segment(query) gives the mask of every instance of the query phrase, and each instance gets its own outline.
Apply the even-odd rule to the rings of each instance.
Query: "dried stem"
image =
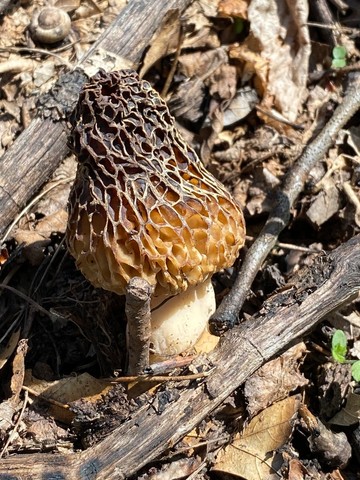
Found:
[[[360,107],[360,75],[356,73],[351,75],[352,80],[349,84],[343,101],[336,109],[332,117],[318,136],[307,146],[298,160],[284,178],[281,189],[276,193],[275,205],[266,222],[260,234],[248,251],[244,261],[231,290],[210,320],[210,328],[213,333],[219,334],[233,326],[238,320],[239,314],[254,279],[263,262],[274,246],[280,233],[287,225],[290,218],[290,211],[302,190],[310,171],[324,156],[335,140],[338,132],[357,111]]]
[[[153,292],[153,287],[145,280],[139,277],[133,277],[130,281],[127,287],[125,311],[128,324],[128,369],[127,373],[130,375],[141,375],[149,365],[149,348],[151,329],[151,311],[150,306],[151,296]]]

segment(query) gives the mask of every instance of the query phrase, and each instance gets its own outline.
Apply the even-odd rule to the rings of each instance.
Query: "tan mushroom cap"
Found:
[[[76,179],[69,198],[69,218],[67,232],[68,247],[82,273],[95,286],[124,295],[129,278],[140,276],[155,286],[155,295],[173,295],[202,282],[214,273],[233,264],[244,242],[245,234],[243,214],[223,185],[205,169],[193,149],[188,146],[176,129],[174,120],[163,100],[147,81],[141,81],[135,71],[123,70],[109,73],[101,71],[83,87],[73,119],[72,146],[79,161]]]

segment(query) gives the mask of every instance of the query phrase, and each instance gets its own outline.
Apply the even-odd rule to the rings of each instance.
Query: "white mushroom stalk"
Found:
[[[190,352],[199,340],[207,328],[209,318],[215,311],[216,306],[215,293],[210,279],[207,279],[203,284],[191,287],[184,292],[161,302],[162,298],[154,298],[152,302],[151,323],[151,333],[150,344],[153,357],[165,357],[177,355],[186,352]]]

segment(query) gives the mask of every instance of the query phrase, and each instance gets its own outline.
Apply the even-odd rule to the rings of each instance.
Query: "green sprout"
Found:
[[[334,68],[342,68],[346,66],[346,60],[347,52],[345,47],[341,46],[338,45],[333,48],[332,52],[332,56],[333,58],[331,67]]]
[[[342,364],[347,363],[351,363],[351,370],[352,376],[356,382],[360,382],[360,360],[354,361],[346,360],[347,350],[348,352],[347,343],[347,339],[345,333],[341,330],[336,330],[332,338],[332,346],[331,350],[334,360]]]

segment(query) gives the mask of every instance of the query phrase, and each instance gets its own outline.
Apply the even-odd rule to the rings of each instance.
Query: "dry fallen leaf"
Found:
[[[169,463],[163,463],[158,471],[157,471],[152,474],[148,475],[148,480],[173,480],[178,479],[187,478],[194,472],[198,469],[202,461],[201,457],[195,456],[197,457],[183,458],[173,461]]]
[[[247,400],[247,409],[250,415],[253,416],[271,404],[289,396],[289,393],[300,387],[305,386],[308,382],[306,378],[301,374],[299,370],[306,352],[306,346],[302,341],[289,349],[280,356],[269,362],[259,369],[245,382],[244,393]]]
[[[218,12],[220,16],[224,16],[239,17],[245,19],[247,18],[247,14],[248,6],[251,0],[220,0],[218,8]]]
[[[236,44],[229,48],[229,53],[230,59],[239,60],[242,66],[242,75],[241,75],[243,82],[248,81],[253,78],[254,85],[259,95],[262,96],[266,93],[268,79],[267,78],[269,66],[267,58],[263,58],[259,51],[259,43],[250,35],[246,41],[239,45]]]
[[[313,199],[311,205],[306,212],[306,216],[309,220],[314,226],[319,227],[337,213],[341,205],[341,201],[339,191],[335,185],[334,181],[330,178],[326,178],[322,183],[322,189]]]
[[[293,428],[292,424],[300,403],[299,396],[292,396],[271,406],[253,418],[240,434],[238,434],[232,443],[220,451],[212,470],[242,477],[248,480],[262,480],[272,473],[274,473],[271,465],[274,457],[273,452],[285,444],[289,439]]]
[[[220,46],[220,42],[218,34],[216,30],[213,26],[212,18],[217,16],[217,12],[218,0],[200,0],[191,3],[182,16],[183,23],[187,26],[188,32],[185,36],[183,46],[183,48],[215,48]]]
[[[288,474],[288,480],[304,480],[308,477],[308,473],[304,466],[299,460],[295,458],[296,459],[292,459],[289,461]]]
[[[202,353],[208,353],[212,351],[220,341],[220,337],[212,335],[207,329],[206,329],[193,347],[197,355],[201,354]]]
[[[30,370],[26,370],[24,385],[32,391],[41,396],[49,400],[49,410],[55,419],[69,425],[73,419],[75,414],[68,409],[68,404],[77,400],[82,399],[92,402],[95,402],[109,391],[112,386],[106,381],[102,381],[93,377],[87,373],[72,377],[65,378],[51,382],[35,378]]]
[[[225,127],[228,127],[241,120],[247,116],[253,109],[258,102],[258,97],[255,90],[248,87],[244,87],[237,90],[235,95],[228,107],[225,111],[223,121]]]
[[[360,419],[360,395],[350,392],[347,398],[346,404],[342,410],[336,414],[333,418],[329,420],[329,423],[336,425],[347,426],[353,425],[358,423]]]
[[[308,2],[304,0],[296,0],[292,2],[273,0],[266,2],[259,0],[252,0],[248,10],[248,16],[251,26],[251,31],[260,43],[262,48],[261,55],[268,60],[269,64],[267,94],[274,97],[274,104],[289,121],[295,120],[305,92],[309,58],[311,51],[310,38],[307,24],[308,12]]]
[[[295,120],[306,90],[306,83],[310,50],[310,41],[307,23],[308,9],[308,2],[304,0],[297,0],[293,2],[287,2],[283,0],[270,0],[266,3],[261,0],[252,0],[248,8],[248,17],[251,32],[245,41],[240,45],[235,45],[230,48],[230,57],[241,60],[243,64],[243,78],[248,79],[255,73],[254,84],[258,91],[259,95],[263,96],[263,103],[269,107],[269,103],[282,113],[290,122]]]
[[[108,381],[100,380],[87,373],[50,382],[38,379],[31,375],[33,374],[27,369],[24,384],[38,394],[56,401],[65,404],[81,399],[85,399],[89,401],[95,402],[111,388],[111,386]]]
[[[45,249],[51,242],[50,237],[53,232],[57,232],[64,233],[66,227],[67,217],[67,212],[62,209],[45,217],[38,222],[34,230],[17,229],[14,235],[14,238],[18,244],[23,246],[23,254],[30,264],[35,266],[41,264],[44,258],[44,253]]]

